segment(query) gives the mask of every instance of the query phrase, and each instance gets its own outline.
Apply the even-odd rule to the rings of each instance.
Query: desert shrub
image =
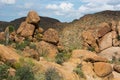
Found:
[[[45,78],[45,74],[44,73],[40,73],[35,75],[35,80],[47,80]]]
[[[10,33],[14,31],[15,31],[15,30],[13,26],[9,26],[9,31]]]
[[[8,76],[7,80],[20,80],[19,77],[15,76]]]
[[[118,38],[116,39],[120,40],[120,35],[116,37]]]
[[[73,70],[77,75],[78,73],[79,77],[84,78],[85,77],[83,72],[82,71],[81,67],[83,66],[80,64]]]
[[[16,49],[21,50],[22,50],[27,46],[29,46],[30,42],[29,41],[25,41],[21,43],[16,43]]]
[[[45,73],[45,79],[48,80],[62,80],[62,78],[56,70],[55,68],[51,68],[47,69],[47,71]]]
[[[7,64],[3,64],[1,65],[0,66],[0,80],[7,79],[8,75],[8,72],[9,66],[5,65]]]
[[[91,46],[90,47],[89,45],[88,50],[93,52],[94,50],[95,52],[95,48]]]
[[[63,52],[59,52],[56,56],[55,59],[56,63],[61,64],[66,61],[71,57],[71,53],[67,53],[66,51],[61,51]]]
[[[16,76],[21,80],[34,80],[34,74],[31,67],[27,66],[23,66],[19,68],[16,70]]]
[[[30,43],[29,47],[32,49],[36,50],[36,45],[34,43]]]

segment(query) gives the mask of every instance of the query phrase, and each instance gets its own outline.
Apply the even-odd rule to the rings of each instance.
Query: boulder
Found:
[[[83,72],[86,79],[84,80],[103,80],[101,78],[96,75],[93,69],[93,64],[89,62],[88,63],[86,62],[82,62],[82,72]],[[80,80],[81,80],[81,79],[80,78]]]
[[[21,33],[21,36],[25,37],[32,36],[34,32],[35,26],[31,24],[26,24],[26,26]]]
[[[113,57],[117,59],[119,59],[120,57],[120,47],[111,47],[109,48],[104,50],[99,53],[98,54],[98,55],[106,58],[110,61],[112,61]]]
[[[48,42],[53,43],[55,44],[59,42],[59,37],[58,32],[54,29],[50,28],[44,32],[43,36],[43,40]]]
[[[96,74],[100,77],[104,77],[112,73],[112,66],[108,63],[101,62],[98,62],[94,63],[94,70]]]
[[[112,80],[120,80],[120,78],[115,78]]]
[[[40,18],[38,14],[36,14],[38,13],[34,11],[30,11],[27,16],[26,21],[28,23],[37,24],[40,20]]]
[[[117,22],[113,21],[112,20],[110,27],[111,25],[112,30],[115,31],[117,30]]]
[[[19,34],[24,37],[28,37],[33,35],[35,28],[35,26],[31,24],[29,24],[25,22],[21,23],[21,24],[17,31],[17,34]]]
[[[12,68],[10,68],[9,70],[8,68],[9,76],[15,76],[16,70]]]
[[[36,47],[39,54],[39,56],[48,57],[53,58],[57,55],[58,51],[56,46],[52,44],[48,43],[44,41],[40,41],[40,42],[36,44]]]
[[[103,23],[99,25],[100,27],[98,29],[98,37],[102,37],[103,36],[109,32],[111,31],[111,27],[107,24],[109,23]]]
[[[26,22],[22,22],[17,30],[17,34],[21,33],[24,29],[27,23]]]
[[[113,67],[113,68],[116,72],[120,73],[120,65],[115,64]]]
[[[85,42],[89,44],[97,43],[96,42],[96,40],[93,34],[93,30],[86,30],[88,31],[83,31],[82,34],[82,36]]]
[[[5,33],[4,32],[0,32],[0,40],[5,40]]]
[[[33,49],[31,49],[28,47],[26,47],[23,52],[25,54],[22,54],[26,57],[30,57],[33,58],[37,60],[39,60],[39,56],[38,52]]]
[[[115,31],[111,31],[113,32],[110,32],[105,35],[100,39],[98,43],[99,43],[99,46],[100,50],[103,50],[107,48],[112,47],[112,42],[113,38],[116,38],[116,34],[117,35]]]
[[[88,56],[85,56],[83,60],[89,62],[94,62],[92,63],[97,62],[105,62],[109,61],[105,58],[100,56],[95,55],[97,56],[86,55]]]

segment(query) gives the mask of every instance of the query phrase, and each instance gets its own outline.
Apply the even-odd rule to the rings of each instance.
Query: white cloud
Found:
[[[50,4],[45,7],[48,9],[54,9],[52,10],[57,9],[58,9],[58,6],[55,4]]]
[[[24,9],[29,9],[34,8],[32,7],[36,4],[30,3],[24,3],[23,5],[19,5],[16,7]]]
[[[15,4],[16,0],[0,0],[0,3],[7,4]]]
[[[57,4],[59,5],[55,4],[49,4],[45,7],[48,9],[58,10],[62,10],[67,11],[73,8],[73,4],[71,3],[61,2],[63,3]]]
[[[67,11],[72,9],[73,8],[73,4],[71,3],[66,3],[64,2],[59,5],[59,6],[62,10],[66,10]]]

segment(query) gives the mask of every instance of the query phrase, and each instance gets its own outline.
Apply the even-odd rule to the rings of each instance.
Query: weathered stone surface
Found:
[[[25,54],[22,54],[26,57],[30,57],[33,58],[37,60],[39,60],[39,56],[38,52],[33,49],[31,49],[28,47],[26,47],[23,52]]]
[[[52,44],[42,41],[38,43],[37,43],[36,47],[40,56],[47,56],[53,58],[55,57],[58,52],[57,48],[55,48],[57,47]]]
[[[116,36],[116,32],[115,31],[111,31],[113,32],[110,32],[105,35],[101,38],[99,42],[99,46],[100,50],[103,50],[107,48],[112,47],[112,42],[113,38],[117,37]]]
[[[95,73],[93,69],[94,68],[92,63],[88,62],[89,63],[85,62],[82,62],[82,72],[83,72],[86,79],[84,80],[104,80],[102,78],[98,77]]]
[[[49,29],[45,31],[43,36],[43,40],[51,43],[55,43],[55,44],[59,42],[59,37],[58,33],[55,29],[49,28]]]
[[[88,31],[83,31],[82,34],[82,36],[85,42],[89,44],[92,44],[96,42],[95,38],[93,34],[93,30],[86,30]]]
[[[105,58],[100,56],[95,55],[97,56],[88,55],[86,56],[85,56],[83,60],[87,61],[88,62],[94,62],[92,63],[97,62],[105,62],[109,61]]]
[[[104,23],[100,24],[100,26],[98,30],[98,37],[102,37],[103,36],[110,31],[111,31],[111,27],[107,24],[109,23]]]
[[[35,28],[35,26],[31,24],[26,24],[25,28],[22,30],[21,35],[21,36],[25,37],[32,36]]]
[[[0,32],[0,40],[5,40],[5,33],[4,32]]]
[[[22,22],[17,30],[17,34],[21,33],[24,29],[27,23],[26,22]]]
[[[38,14],[36,14],[38,13],[34,11],[30,11],[27,16],[26,21],[27,23],[31,23],[36,24],[40,21],[40,18]]]
[[[95,63],[94,64],[94,70],[96,74],[100,77],[104,77],[112,73],[112,68],[110,64],[108,63],[101,62],[97,62]]]
[[[120,73],[120,65],[115,64],[113,67],[113,68],[116,72]]]
[[[119,21],[117,27],[118,35],[120,35],[120,23]]]
[[[113,57],[117,59],[119,59],[120,57],[120,47],[111,47],[102,51],[97,55],[99,55],[106,58],[110,61],[112,61]]]
[[[35,26],[31,24],[25,23],[27,22],[22,22],[20,26],[17,31],[17,34],[19,34],[24,37],[32,36],[35,29]]]
[[[113,21],[111,23],[111,27],[113,31],[116,31],[117,27],[117,22]]]

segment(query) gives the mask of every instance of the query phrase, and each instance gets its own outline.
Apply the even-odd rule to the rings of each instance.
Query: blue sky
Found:
[[[75,19],[79,19],[81,17],[86,14],[89,14],[102,11],[105,10],[120,10],[120,0],[0,0],[0,21],[10,21],[27,15],[27,14],[30,10],[34,10],[37,11],[40,16],[45,16],[55,18],[61,21],[62,22],[70,22]]]

